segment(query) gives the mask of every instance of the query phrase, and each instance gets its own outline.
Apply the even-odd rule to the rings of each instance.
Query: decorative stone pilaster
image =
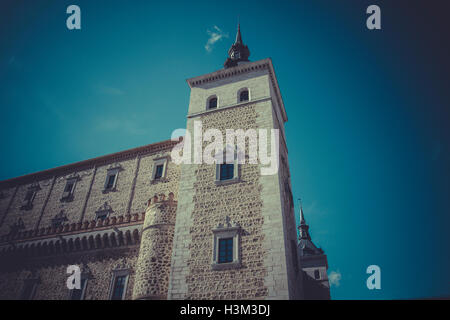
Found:
[[[148,201],[142,233],[139,255],[136,267],[136,274],[135,283],[133,291],[133,299],[149,300],[160,299],[167,299],[167,295],[171,261],[177,203],[174,199],[173,193],[170,193],[168,199],[162,194],[155,196]]]

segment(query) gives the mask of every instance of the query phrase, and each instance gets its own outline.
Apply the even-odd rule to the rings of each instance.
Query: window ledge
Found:
[[[224,180],[215,180],[215,184],[218,185],[226,185],[235,183],[239,183],[240,181],[240,179],[236,177],[236,178]]]
[[[22,205],[20,208],[20,210],[24,210],[27,211],[32,209],[33,207],[33,205],[32,204],[28,204],[26,205]]]
[[[152,184],[156,184],[160,182],[167,182],[170,180],[166,178],[161,178],[159,179],[153,179],[149,182]]]
[[[115,186],[114,188],[110,189],[103,189],[102,192],[104,194],[111,192],[116,192],[117,190]]]
[[[241,265],[240,261],[233,261],[235,262],[225,263],[215,263],[215,262],[211,264],[212,270],[224,270],[233,269],[237,269],[241,267]]]
[[[74,198],[74,196],[72,195],[68,195],[70,196],[62,197],[60,200],[60,202],[72,202]]]

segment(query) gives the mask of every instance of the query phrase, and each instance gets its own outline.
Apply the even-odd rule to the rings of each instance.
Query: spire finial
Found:
[[[240,29],[240,25],[239,18],[238,19],[238,28],[235,41],[235,44],[242,44],[242,38]]]
[[[300,208],[300,223],[302,224],[306,224],[306,222],[304,216],[302,205],[302,200],[301,198],[297,199],[299,200]]]

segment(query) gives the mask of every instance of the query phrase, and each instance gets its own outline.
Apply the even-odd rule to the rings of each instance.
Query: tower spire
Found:
[[[309,234],[309,227],[306,223],[306,220],[305,220],[303,211],[301,199],[299,199],[300,205],[300,225],[299,227],[300,235],[299,239],[301,240],[302,239],[311,240],[311,238]]]
[[[235,41],[235,44],[242,44],[242,38],[240,28],[240,22],[238,22],[238,28]]]
[[[235,41],[232,45],[228,51],[228,57],[224,64],[224,67],[227,68],[234,67],[240,64],[240,63],[244,63],[249,61],[248,58],[250,56],[250,52],[247,46],[243,43],[242,38],[242,36],[240,28],[240,23],[238,20],[238,26]]]
[[[300,224],[305,224],[306,226],[306,222],[305,220],[303,211],[302,207],[302,203],[301,198],[299,198],[300,206]]]

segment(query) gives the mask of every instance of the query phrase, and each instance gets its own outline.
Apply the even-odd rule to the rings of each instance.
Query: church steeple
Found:
[[[309,234],[309,227],[306,223],[304,216],[303,209],[302,210],[302,205],[300,202],[300,224],[299,228],[300,234],[300,240],[303,239],[311,240],[311,238]]]
[[[298,246],[299,244],[300,254],[301,256],[310,255],[318,255],[323,254],[323,250],[319,248],[316,247],[312,241],[311,237],[309,233],[309,227],[306,223],[301,202],[300,203],[300,226],[298,227],[299,231],[299,241]]]
[[[248,57],[250,56],[250,52],[247,46],[243,43],[240,28],[240,23],[238,23],[238,28],[235,41],[232,45],[228,51],[228,57],[224,64],[224,67],[227,68],[233,67],[238,65],[243,62],[249,62]]]

